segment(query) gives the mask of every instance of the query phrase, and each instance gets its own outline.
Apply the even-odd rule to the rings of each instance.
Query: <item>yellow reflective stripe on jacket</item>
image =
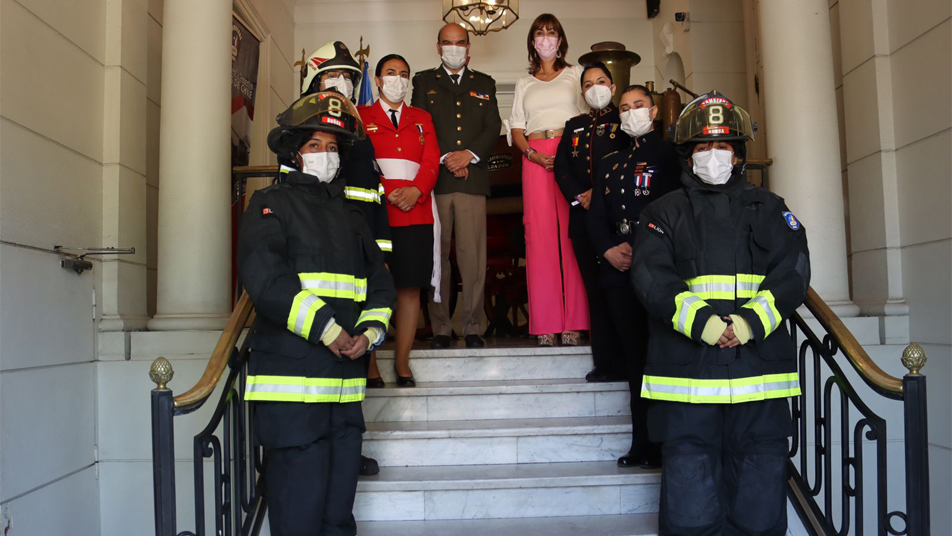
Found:
[[[756,293],[751,300],[741,307],[753,310],[759,318],[763,326],[765,338],[779,326],[781,321],[781,316],[775,305],[775,299],[771,291],[767,290]]]
[[[289,330],[302,337],[308,340],[313,322],[316,315],[319,310],[326,305],[318,296],[307,290],[301,290],[294,298],[287,322],[287,326]]]
[[[367,278],[357,278],[352,275],[323,272],[316,273],[298,273],[303,288],[320,297],[351,299],[360,302],[366,301],[367,293]]]
[[[689,279],[685,281],[689,288],[690,292],[702,299],[714,299],[731,300],[735,299],[735,277],[732,275],[706,275]]]
[[[385,191],[385,190],[382,183],[378,186],[378,192],[380,197],[383,198],[386,196]]]
[[[728,404],[796,396],[801,394],[798,373],[774,374],[742,378],[714,380],[653,376],[644,375],[641,393],[642,398],[657,400],[691,403],[717,403]]]
[[[379,191],[369,189],[350,186],[344,187],[345,198],[353,200],[367,202],[381,203],[381,196]]]
[[[245,395],[245,400],[252,401],[264,401],[322,403],[329,402],[340,403],[361,401],[365,398],[366,378],[343,379],[339,378],[313,378],[297,376],[249,375],[246,382]]]
[[[375,309],[368,309],[361,312],[356,323],[357,326],[366,321],[378,321],[382,323],[386,326],[388,325],[393,311],[389,308],[377,308]]]
[[[683,292],[678,294],[675,298],[676,311],[672,319],[674,329],[684,334],[691,338],[693,324],[698,310],[709,305],[702,299],[691,292]]]
[[[379,239],[375,241],[382,252],[392,252],[393,247],[392,246],[392,240],[387,240]]]
[[[751,298],[755,296],[759,289],[760,284],[764,281],[765,276],[752,274],[737,274],[737,298]]]

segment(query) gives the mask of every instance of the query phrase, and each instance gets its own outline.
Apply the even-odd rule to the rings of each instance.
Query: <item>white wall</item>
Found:
[[[511,86],[527,72],[526,38],[531,22],[541,13],[550,12],[556,15],[562,24],[569,42],[568,58],[573,65],[583,53],[589,52],[592,44],[603,41],[618,41],[641,56],[641,63],[631,69],[631,83],[640,83],[654,78],[651,25],[647,18],[644,1],[607,0],[583,2],[564,0],[524,0],[520,3],[519,20],[506,30],[472,38],[471,67],[495,77],[501,117],[508,118],[511,110]],[[441,63],[435,47],[438,32],[443,24],[440,0],[370,0],[356,1],[322,0],[299,0],[295,12],[295,48],[299,54],[303,47],[309,54],[328,41],[342,39],[355,54],[361,37],[371,46],[370,65],[371,75],[378,59],[389,53],[402,54],[415,72],[437,66]],[[329,11],[334,13],[334,17],[326,16]]]
[[[53,245],[96,246],[102,244],[103,119],[106,52],[106,1],[84,0],[66,3],[4,0],[0,2],[0,140],[0,388],[0,501],[3,513],[0,530],[10,527],[10,535],[56,534],[99,535],[99,504],[95,448],[96,382],[93,283],[101,264],[97,262],[93,272],[80,275],[59,268],[57,256],[49,251]],[[48,514],[54,504],[59,515]]]

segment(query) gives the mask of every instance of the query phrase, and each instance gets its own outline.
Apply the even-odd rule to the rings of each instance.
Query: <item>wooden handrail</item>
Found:
[[[843,353],[857,372],[867,381],[874,386],[886,392],[894,394],[901,398],[903,393],[903,384],[901,379],[890,375],[884,371],[874,362],[842,321],[819,296],[810,286],[807,291],[806,299],[804,303],[823,327],[833,338],[836,342],[838,347]]]
[[[253,320],[254,315],[253,304],[247,293],[243,292],[228,322],[219,339],[202,376],[192,388],[174,398],[174,410],[186,411],[201,405],[211,395],[223,373],[227,369],[229,360],[240,336],[245,327]]]

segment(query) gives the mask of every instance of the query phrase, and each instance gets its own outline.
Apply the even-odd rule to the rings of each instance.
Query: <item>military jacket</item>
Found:
[[[681,187],[680,176],[681,166],[674,145],[664,139],[654,130],[635,139],[636,144],[605,156],[599,163],[595,173],[592,199],[587,218],[587,230],[594,250],[599,255],[600,267],[600,282],[604,287],[615,288],[631,285],[627,274],[616,269],[601,256],[611,248],[626,242],[633,243],[635,226],[644,207],[664,195]]]
[[[489,75],[467,68],[463,70],[459,85],[454,83],[445,69],[440,66],[419,72],[413,77],[411,105],[429,112],[435,128],[441,157],[450,152],[461,150],[469,150],[479,158],[479,162],[469,166],[469,177],[465,180],[456,178],[445,166],[440,165],[435,194],[458,193],[489,195],[490,191],[488,176],[489,155],[500,137],[501,121],[497,104],[495,81]]]
[[[688,169],[681,177],[685,187],[669,194],[644,209],[638,224],[630,274],[637,293],[651,318],[651,337],[641,396],[650,399],[692,403],[736,403],[800,395],[796,358],[798,352],[784,322],[803,302],[810,280],[810,263],[805,230],[779,196],[748,184],[744,171],[736,172],[727,185],[716,187],[703,184]],[[710,317],[741,316],[751,326],[752,338],[746,345],[724,349],[704,343],[701,335]]]
[[[569,237],[576,239],[588,239],[586,228],[587,212],[575,198],[593,187],[593,176],[600,161],[606,155],[630,146],[630,137],[620,129],[619,112],[611,102],[605,108],[576,116],[567,121],[557,149],[554,168],[556,181],[561,191],[570,205]]]
[[[396,294],[392,278],[384,266],[383,254],[377,245],[359,209],[346,202],[343,193],[345,182],[341,176],[329,183],[320,183],[315,176],[290,170],[282,183],[255,192],[243,218],[237,246],[238,276],[255,305],[257,315],[245,395],[246,400],[277,402],[357,402],[363,400],[366,382],[364,359],[337,358],[321,341],[324,330],[332,319],[348,333],[358,334],[373,326],[386,332]]]

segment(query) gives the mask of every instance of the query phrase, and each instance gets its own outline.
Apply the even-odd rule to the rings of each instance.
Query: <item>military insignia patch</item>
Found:
[[[367,132],[376,132],[379,128],[376,124],[372,123],[369,123],[365,128]]]
[[[799,230],[801,226],[799,220],[792,214],[794,213],[787,211],[783,211],[782,215],[787,225],[790,229],[795,231]]]
[[[650,230],[654,231],[659,234],[663,236],[665,235],[665,231],[660,227],[653,223],[648,223],[646,227]]]
[[[470,96],[478,99],[488,101],[490,100],[490,96],[487,94],[480,93],[475,91],[471,91]]]

